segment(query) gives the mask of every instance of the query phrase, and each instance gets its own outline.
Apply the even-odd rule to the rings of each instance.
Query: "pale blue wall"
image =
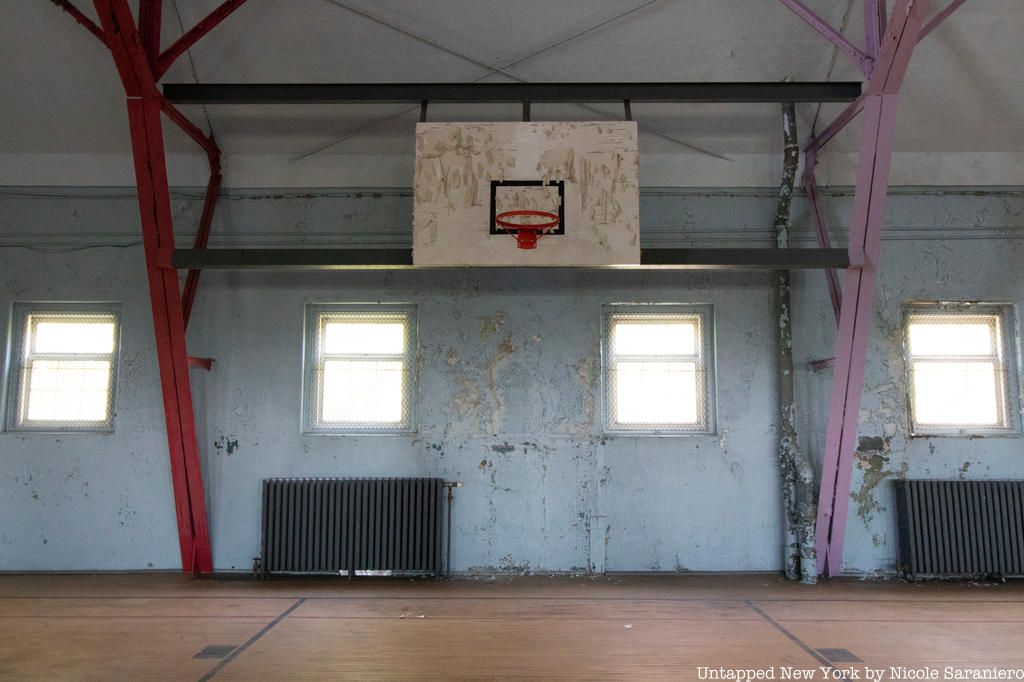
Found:
[[[190,337],[190,353],[217,358],[215,370],[193,374],[216,568],[247,570],[258,545],[259,480],[265,476],[438,475],[465,483],[458,494],[454,551],[455,570],[584,570],[590,560],[590,517],[605,517],[608,570],[774,570],[780,566],[779,494],[775,461],[773,321],[768,274],[485,270],[481,272],[204,273]],[[141,247],[115,248],[138,240],[135,197],[127,190],[32,190],[7,188],[0,198],[0,305],[6,314],[14,300],[117,300],[123,302],[123,340],[114,435],[0,435],[0,570],[174,568],[179,560]],[[878,319],[870,357],[861,434],[888,438],[881,471],[855,471],[846,558],[850,571],[892,570],[894,554],[888,482],[892,475],[995,478],[1024,476],[1021,439],[908,439],[898,333],[900,304],[914,298],[1024,300],[1024,192],[904,190],[891,198]],[[302,316],[307,301],[411,301],[418,305],[420,360],[417,434],[413,436],[340,437],[300,435]],[[649,302],[713,303],[717,332],[719,434],[713,437],[605,437],[601,428],[599,323],[602,303]],[[218,208],[215,245],[407,245],[409,192],[314,190],[306,193],[233,192]],[[774,191],[645,191],[642,200],[643,242],[651,246],[767,245]],[[802,437],[819,457],[831,372],[812,374],[805,361],[831,355],[835,332],[820,272],[796,274],[795,327]],[[184,244],[199,212],[198,192],[180,192],[174,205]],[[847,191],[828,197],[831,221],[841,227],[850,209]],[[796,242],[811,245],[804,204],[795,205]],[[61,253],[12,248],[16,243],[61,248]],[[238,440],[231,453],[215,444]]]

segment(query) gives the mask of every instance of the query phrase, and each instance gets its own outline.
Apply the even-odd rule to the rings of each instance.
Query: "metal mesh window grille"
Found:
[[[906,315],[906,347],[910,411],[914,433],[945,432],[1004,431],[1013,428],[1009,397],[1010,380],[1005,349],[1007,345],[1005,311],[980,312],[975,309],[955,310],[911,311]]]
[[[9,427],[16,430],[77,431],[88,430],[108,430],[112,428],[119,333],[119,317],[116,311],[75,310],[67,306],[55,311],[37,307],[17,306],[16,311],[17,345],[12,355],[15,379],[10,402]]]
[[[308,382],[309,428],[314,431],[335,432],[355,431],[362,432],[406,431],[412,428],[413,323],[411,310],[333,310],[320,306],[312,311],[311,375]]]
[[[611,312],[606,315],[606,351],[605,355],[606,421],[608,430],[647,432],[708,432],[711,428],[709,401],[709,351],[706,312]]]

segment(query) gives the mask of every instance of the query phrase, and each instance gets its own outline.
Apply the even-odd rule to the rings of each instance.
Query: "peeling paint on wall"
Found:
[[[228,436],[221,436],[216,439],[213,444],[216,451],[222,451],[229,456],[235,453],[239,448],[239,441],[238,436],[230,435]]]
[[[500,342],[494,355],[487,367],[487,385],[493,405],[488,424],[490,434],[497,434],[501,432],[504,417],[506,409],[506,403],[503,391],[499,383],[499,373],[505,365],[507,360],[516,352],[516,348],[508,336]]]
[[[886,508],[878,502],[875,496],[876,488],[885,480],[892,477],[905,478],[910,466],[905,461],[895,470],[889,469],[891,451],[889,439],[884,437],[865,437],[860,437],[856,454],[857,464],[862,473],[862,480],[858,491],[850,493],[851,498],[856,502],[858,515],[869,529],[876,513],[885,512]]]
[[[504,270],[206,274],[189,334],[191,347],[225,360],[216,372],[193,377],[216,568],[246,567],[258,546],[261,478],[277,476],[438,476],[465,483],[456,493],[453,533],[455,572],[586,571],[589,560],[588,517],[606,515],[608,570],[776,570],[780,565],[776,485],[770,279],[761,273]],[[115,434],[84,437],[0,434],[0,570],[175,569],[180,561],[142,252],[134,248],[55,253],[0,250],[0,308],[15,300],[122,300],[124,319]],[[847,569],[886,571],[893,560],[888,482],[902,473],[953,479],[1013,477],[1020,474],[1020,443],[1014,439],[910,438],[906,433],[900,304],[914,298],[1024,300],[1024,273],[991,264],[1024,262],[1024,192],[969,196],[964,192],[896,189],[888,205],[884,264],[880,274],[878,327],[872,333],[861,432],[873,437],[857,461],[852,490],[866,505],[852,504],[847,529]],[[389,437],[308,437],[300,434],[302,304],[339,299],[415,302],[419,310],[418,434]],[[673,438],[601,437],[599,323],[602,304],[618,301],[678,302],[693,300],[715,305],[719,435]],[[398,224],[412,211],[409,191],[386,191],[383,200],[330,190],[299,197],[234,191],[230,212],[218,213],[214,247],[319,245],[372,236],[396,248],[408,248],[408,234],[369,227]],[[659,190],[643,195],[647,246],[768,246],[775,191]],[[27,230],[48,243],[72,246],[131,241],[138,226],[135,199],[2,197],[0,240]],[[794,273],[794,332],[801,431],[811,452],[820,456],[831,371],[812,376],[804,361],[832,354],[835,330],[820,272]],[[841,240],[850,198],[828,194],[827,208]],[[915,239],[926,228],[930,236],[980,240],[951,242],[955,255],[930,240],[924,258]],[[493,378],[505,408],[494,434],[490,366],[499,355]],[[202,193],[176,200],[191,225],[201,209]],[[792,236],[800,246],[814,243],[811,227],[797,223]],[[935,281],[936,263],[951,275],[945,283]],[[87,207],[72,224],[67,208]],[[793,215],[808,215],[798,195]],[[227,440],[238,440],[233,456],[227,457]],[[137,513],[121,526],[121,510]],[[244,454],[258,440],[259,457]],[[98,528],[106,533],[105,543],[94,542]]]
[[[584,356],[572,365],[572,377],[580,392],[583,410],[581,420],[569,425],[570,433],[585,434],[592,430],[596,415],[596,392],[600,384],[600,361],[592,356]]]

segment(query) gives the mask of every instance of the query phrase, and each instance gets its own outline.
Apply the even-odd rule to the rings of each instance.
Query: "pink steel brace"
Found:
[[[851,263],[863,260],[862,267],[847,269],[840,314],[834,374],[824,452],[816,534],[819,574],[836,575],[840,573],[858,424],[858,416],[872,323],[885,205],[889,178],[899,90],[923,26],[928,0],[899,0],[879,49],[879,58],[862,100],[864,118],[860,146],[860,158],[849,241]],[[847,121],[855,115],[855,106],[850,106],[841,117]],[[831,136],[842,127],[833,124],[826,132]]]
[[[853,60],[866,77],[870,77],[874,68],[874,59],[855,46],[837,30],[812,11],[800,0],[779,0],[788,8],[822,35]]]

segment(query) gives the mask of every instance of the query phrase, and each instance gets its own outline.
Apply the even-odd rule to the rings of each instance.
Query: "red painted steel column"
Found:
[[[185,341],[185,327],[177,271],[160,267],[156,260],[159,248],[173,248],[174,244],[169,190],[167,181],[159,100],[153,97],[129,98],[128,106],[145,252],[164,405],[183,571],[205,573],[212,571],[212,561],[189,375],[189,365]]]
[[[160,267],[158,260],[160,249],[174,249],[174,235],[161,120],[161,100],[150,65],[126,0],[93,0],[128,98],[127,103],[149,286],[162,391],[183,571],[205,573],[212,571],[212,559],[194,418],[182,305],[177,270]]]

